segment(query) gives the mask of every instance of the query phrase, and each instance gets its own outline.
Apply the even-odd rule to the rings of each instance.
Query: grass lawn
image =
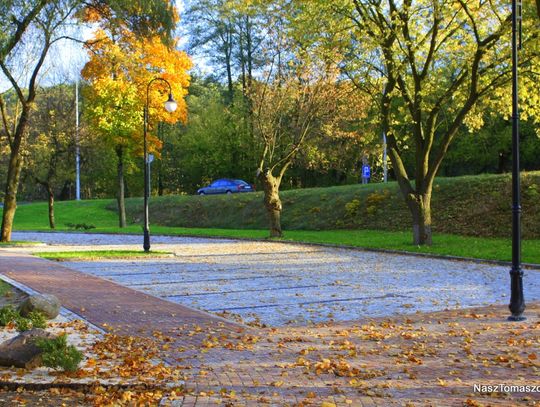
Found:
[[[0,280],[0,297],[8,296],[12,289],[11,285],[8,284],[2,280]]]
[[[27,241],[19,241],[13,240],[15,241],[5,242],[0,242],[0,248],[5,247],[21,247],[32,246],[36,246],[41,244],[41,242]]]
[[[101,250],[99,251],[70,251],[48,252],[35,253],[36,256],[51,260],[59,261],[82,260],[112,259],[117,258],[125,259],[149,257],[151,258],[160,257],[167,257],[172,255],[172,253],[163,251],[152,251],[148,252],[129,250]]]
[[[467,237],[444,234],[434,234],[433,239],[434,243],[431,247],[412,245],[412,232],[399,232],[364,230],[336,230],[332,231],[285,231],[285,238],[277,240],[351,246],[364,248],[392,250],[483,259],[509,261],[511,260],[511,241],[507,239]],[[152,232],[156,234],[186,235],[206,237],[216,236],[221,237],[259,239],[267,238],[268,230],[180,228],[164,227],[155,227]],[[523,240],[523,262],[540,264],[540,240]]]

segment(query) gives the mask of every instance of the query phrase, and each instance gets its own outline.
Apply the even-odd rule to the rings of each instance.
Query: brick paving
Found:
[[[98,327],[113,330],[118,333],[133,334],[138,332],[171,331],[179,329],[179,321],[182,326],[207,325],[226,331],[239,329],[240,325],[207,313],[163,300],[147,294],[127,288],[121,285],[70,269],[54,262],[23,254],[1,251],[0,273],[39,292],[55,294],[65,307]]]
[[[518,393],[496,392],[481,394],[473,391],[473,384],[540,385],[540,303],[529,303],[526,312],[528,319],[521,323],[506,323],[507,308],[499,306],[431,313],[419,313],[400,317],[367,319],[358,321],[301,327],[259,328],[246,327],[91,276],[69,269],[59,264],[3,249],[0,260],[0,273],[37,291],[56,294],[65,306],[93,324],[122,334],[151,336],[161,343],[161,357],[181,370],[185,383],[184,396],[167,404],[178,406],[254,406],[265,405],[288,406],[412,406],[422,405],[445,406],[484,406],[540,405],[540,393]]]

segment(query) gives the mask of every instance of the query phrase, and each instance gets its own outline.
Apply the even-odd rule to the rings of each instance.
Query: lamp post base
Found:
[[[523,272],[519,265],[514,265],[510,271],[511,283],[511,293],[509,307],[511,314],[508,319],[510,321],[522,321],[527,318],[522,315],[525,310],[525,304],[523,290]]]
[[[148,230],[144,230],[144,237],[143,248],[145,252],[149,252],[150,250],[150,237],[149,232]]]

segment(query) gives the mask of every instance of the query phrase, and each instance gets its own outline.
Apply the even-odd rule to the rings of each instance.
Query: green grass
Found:
[[[61,201],[55,203],[55,217],[58,230],[74,230],[66,225],[69,224],[82,224],[93,225],[99,228],[114,226],[118,223],[117,215],[112,211],[108,210],[107,206],[115,200],[105,200],[71,201]],[[48,206],[46,202],[35,202],[37,203],[19,205],[16,212],[14,224],[14,230],[25,230],[50,231],[48,220]]]
[[[511,243],[509,239],[468,237],[436,233],[433,238],[434,242],[432,246],[416,246],[412,244],[412,236],[411,232],[397,231],[351,230],[335,230],[331,231],[285,231],[285,238],[277,240],[300,242],[351,246],[363,248],[392,250],[482,259],[506,261],[511,261]],[[264,239],[269,235],[267,230],[226,229],[174,228],[158,227],[154,229],[154,233],[208,237],[212,236],[233,238]],[[540,264],[540,240],[523,240],[523,262]]]
[[[314,188],[283,191],[281,197],[283,204],[282,223],[284,230],[316,230],[361,229],[397,231],[408,231],[411,227],[411,217],[396,182],[390,182],[386,184],[350,185],[323,188]],[[456,235],[487,237],[505,237],[511,235],[511,179],[508,174],[471,176],[450,178],[437,178],[434,185],[432,203],[433,228],[435,232]],[[268,223],[261,192],[253,193],[211,196],[173,196],[153,197],[150,201],[150,219],[154,225],[195,228],[252,229],[265,229]],[[522,173],[523,237],[527,239],[540,239],[540,212],[537,205],[540,200],[540,172]],[[127,199],[127,216],[131,223],[142,223],[142,199]],[[112,200],[108,208],[114,211],[117,205]]]
[[[401,251],[482,259],[506,261],[511,261],[511,243],[509,239],[468,237],[445,234],[434,234],[432,247],[411,245],[412,236],[410,232],[396,232],[365,230],[357,231],[349,231],[337,230],[335,231],[292,231],[286,234],[286,240],[341,245],[346,245],[358,247]],[[540,264],[540,240],[523,240],[523,262]]]
[[[11,294],[12,289],[11,285],[8,284],[2,280],[0,280],[0,297],[8,296],[9,294],[10,292]]]
[[[282,219],[286,240],[427,253],[484,259],[510,261],[511,255],[510,177],[506,175],[483,175],[476,176],[436,179],[433,198],[434,245],[430,247],[418,247],[411,244],[410,217],[395,183],[344,186],[284,191],[282,195],[284,210]],[[158,234],[263,239],[268,236],[266,215],[262,203],[262,194],[258,192],[228,196],[174,196],[152,197],[150,208],[151,234]],[[121,233],[142,234],[142,198],[127,199],[129,226],[122,229],[118,228],[115,200],[96,200],[56,202],[57,231],[75,230],[67,224],[82,224],[95,227],[89,233]],[[538,206],[540,195],[540,172],[522,174],[523,212],[523,262],[540,264],[540,213]],[[16,212],[14,230],[48,231],[47,203],[41,202],[19,206]]]
[[[34,253],[36,256],[51,260],[59,261],[80,260],[87,260],[110,259],[119,258],[124,259],[150,257],[152,258],[159,257],[163,257],[172,255],[172,253],[163,251],[152,251],[148,252],[129,250],[98,250],[96,251],[69,251],[47,252],[42,252]]]
[[[0,242],[0,248],[5,247],[22,247],[33,246],[37,246],[42,244],[41,242],[27,241],[19,241],[13,240],[15,241],[5,242]]]

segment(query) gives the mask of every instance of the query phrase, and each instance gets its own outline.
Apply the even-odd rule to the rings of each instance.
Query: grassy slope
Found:
[[[438,179],[434,195],[435,229],[445,233],[437,233],[432,248],[421,248],[411,245],[409,216],[394,183],[348,186],[287,191],[283,192],[284,210],[284,223],[287,240],[349,245],[353,246],[413,251],[502,260],[510,260],[510,213],[509,176],[489,176]],[[267,238],[265,214],[261,203],[262,195],[258,193],[228,196],[172,196],[152,198],[150,211],[152,233],[255,238]],[[55,205],[58,230],[68,230],[67,223],[83,223],[96,226],[95,232],[119,232],[116,214],[110,209],[116,207],[113,199],[75,202],[59,202]],[[523,241],[523,261],[540,264],[540,215],[537,208],[540,172],[524,175],[524,228],[526,236],[537,238]],[[48,230],[46,202],[19,206],[15,220],[15,230]],[[128,233],[141,233],[140,218],[142,199],[128,199],[128,218],[134,223],[121,231]],[[505,236],[501,238],[480,238],[473,235]],[[334,230],[346,227],[358,230]],[[185,228],[176,225],[190,226]]]
[[[111,204],[112,200],[91,200],[87,201],[59,201],[55,203],[55,216],[57,228],[61,230],[67,230],[67,223],[80,224],[84,223],[93,225],[97,228],[107,228],[116,225],[118,222],[117,214],[112,211],[107,210],[107,206]],[[16,212],[14,226],[15,230],[49,230],[48,217],[48,207],[46,202],[38,202],[36,203],[19,205]]]
[[[381,230],[409,230],[411,222],[408,210],[395,182],[385,184],[353,185],[325,188],[318,188],[286,191],[282,192],[283,208],[282,223],[285,230],[330,230],[347,228]],[[438,232],[470,236],[505,237],[511,233],[511,218],[510,214],[511,194],[509,175],[484,175],[454,178],[441,178],[436,180],[433,196],[433,229]],[[228,196],[172,196],[151,198],[150,207],[153,223],[167,226],[246,229],[263,229],[267,227],[267,219],[262,203],[262,192]],[[523,238],[540,238],[540,212],[538,206],[540,195],[540,171],[522,175]],[[142,218],[142,199],[131,199],[127,203],[128,217],[132,222],[139,223]]]

